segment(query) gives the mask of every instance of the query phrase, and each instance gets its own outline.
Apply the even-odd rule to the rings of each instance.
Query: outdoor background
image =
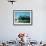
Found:
[[[17,11],[19,12],[15,11],[14,13],[16,14],[14,14],[15,20],[14,18],[15,22],[16,23],[30,23],[31,18],[32,14],[31,13],[33,12],[29,11],[24,11],[26,10],[22,11]]]

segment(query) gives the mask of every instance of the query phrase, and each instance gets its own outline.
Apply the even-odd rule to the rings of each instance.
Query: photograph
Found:
[[[32,10],[13,10],[13,24],[32,24]]]

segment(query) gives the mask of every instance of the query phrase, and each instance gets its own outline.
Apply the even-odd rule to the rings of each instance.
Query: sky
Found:
[[[16,19],[17,18],[22,15],[23,16],[30,16],[30,12],[16,12],[15,17],[16,15]]]

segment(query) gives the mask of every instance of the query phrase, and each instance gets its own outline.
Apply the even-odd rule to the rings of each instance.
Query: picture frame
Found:
[[[14,25],[18,24],[21,25],[19,24],[25,25],[23,24],[28,25],[28,24],[32,25],[32,10],[13,10],[13,23]]]

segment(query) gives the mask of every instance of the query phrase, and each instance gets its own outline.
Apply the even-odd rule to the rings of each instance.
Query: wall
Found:
[[[15,38],[16,38],[18,33],[21,32],[25,32],[31,34],[31,38],[34,40],[41,41],[41,40],[45,41],[46,39],[46,0],[17,0],[16,3],[15,2],[13,6],[10,2],[9,2],[6,0],[0,0],[0,41],[3,40],[12,40],[10,39],[15,40]],[[13,22],[13,10],[17,10],[15,9],[28,9],[28,10],[32,9],[33,11],[33,22],[32,26],[28,25],[29,26],[19,26],[15,25],[14,27]]]

